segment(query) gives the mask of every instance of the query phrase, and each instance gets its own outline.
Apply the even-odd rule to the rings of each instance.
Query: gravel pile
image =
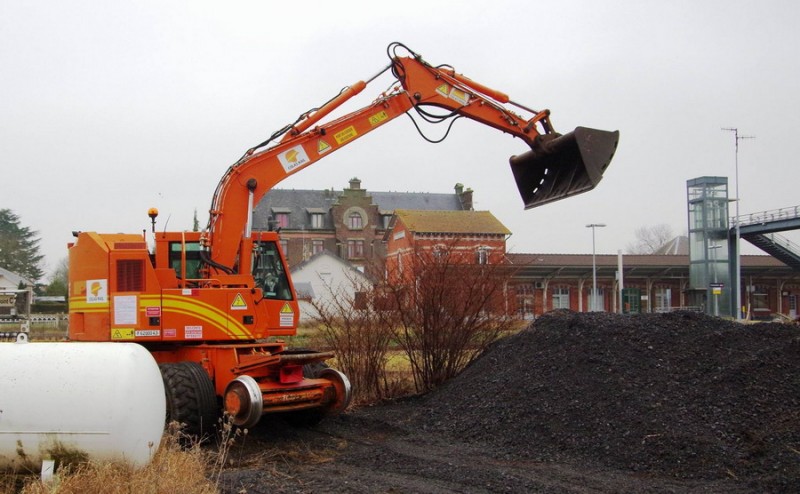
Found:
[[[500,457],[548,461],[579,462],[649,475],[698,480],[737,479],[759,489],[782,490],[800,489],[800,330],[797,326],[770,323],[743,325],[689,312],[628,316],[600,313],[557,312],[549,313],[523,332],[499,342],[455,379],[409,408],[409,423],[420,430],[449,434],[462,441],[484,444]]]

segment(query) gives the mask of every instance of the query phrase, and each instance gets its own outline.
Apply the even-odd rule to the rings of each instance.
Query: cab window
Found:
[[[255,280],[256,286],[262,289],[264,298],[283,300],[291,300],[292,296],[285,267],[283,263],[276,242],[261,242],[254,245],[253,254],[253,275]]]
[[[182,275],[182,259],[181,250],[184,245],[186,249],[186,279],[196,279],[200,278],[199,272],[201,263],[200,252],[200,246],[199,242],[188,242],[184,243],[178,242],[170,242],[169,262],[171,267],[175,270],[176,276],[180,279]]]

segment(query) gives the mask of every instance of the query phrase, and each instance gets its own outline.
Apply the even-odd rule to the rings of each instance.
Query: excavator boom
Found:
[[[275,133],[272,138],[250,150],[227,171],[216,191],[211,208],[206,245],[210,251],[207,262],[215,269],[232,270],[236,264],[243,273],[249,266],[241,251],[242,239],[249,238],[252,207],[279,182],[412,109],[427,117],[440,120],[452,117],[465,117],[522,139],[531,150],[510,158],[511,168],[525,208],[532,208],[590,190],[599,183],[615,152],[619,134],[582,127],[562,136],[555,131],[550,123],[549,110],[531,110],[511,100],[508,95],[457,73],[449,66],[434,67],[403,45],[396,43],[389,46],[390,62],[389,67],[398,83],[374,100],[371,104],[330,122],[318,124],[323,118],[367,87],[368,82],[360,81],[348,87],[322,107],[302,115],[296,122]],[[449,115],[430,115],[429,107],[444,109]],[[517,113],[517,108],[533,114],[526,118]],[[410,55],[398,56],[399,49],[405,49]]]

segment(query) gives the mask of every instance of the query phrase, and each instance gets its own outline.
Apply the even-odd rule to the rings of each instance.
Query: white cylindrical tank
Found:
[[[157,450],[164,430],[166,407],[163,381],[157,364],[151,354],[142,346],[132,343],[29,342],[21,336],[16,343],[0,343],[0,470],[38,469],[43,459],[60,460],[59,455],[75,458],[87,457],[92,460],[126,460],[137,466],[145,465]]]

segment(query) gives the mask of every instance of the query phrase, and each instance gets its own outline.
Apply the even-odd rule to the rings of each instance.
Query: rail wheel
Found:
[[[186,361],[175,363],[164,363],[159,365],[164,383],[165,389],[167,409],[167,423],[174,421],[183,425],[183,432],[192,437],[202,441],[207,439],[215,432],[216,428],[219,409],[213,383],[208,375],[201,365],[195,362]]]
[[[349,381],[342,373],[330,368],[325,362],[314,362],[303,366],[303,373],[305,378],[319,378],[323,377],[331,380],[336,384],[337,398],[336,402],[325,407],[315,408],[297,411],[287,414],[286,418],[287,422],[294,426],[300,427],[317,425],[326,416],[343,411],[349,404],[351,396],[351,390]]]

